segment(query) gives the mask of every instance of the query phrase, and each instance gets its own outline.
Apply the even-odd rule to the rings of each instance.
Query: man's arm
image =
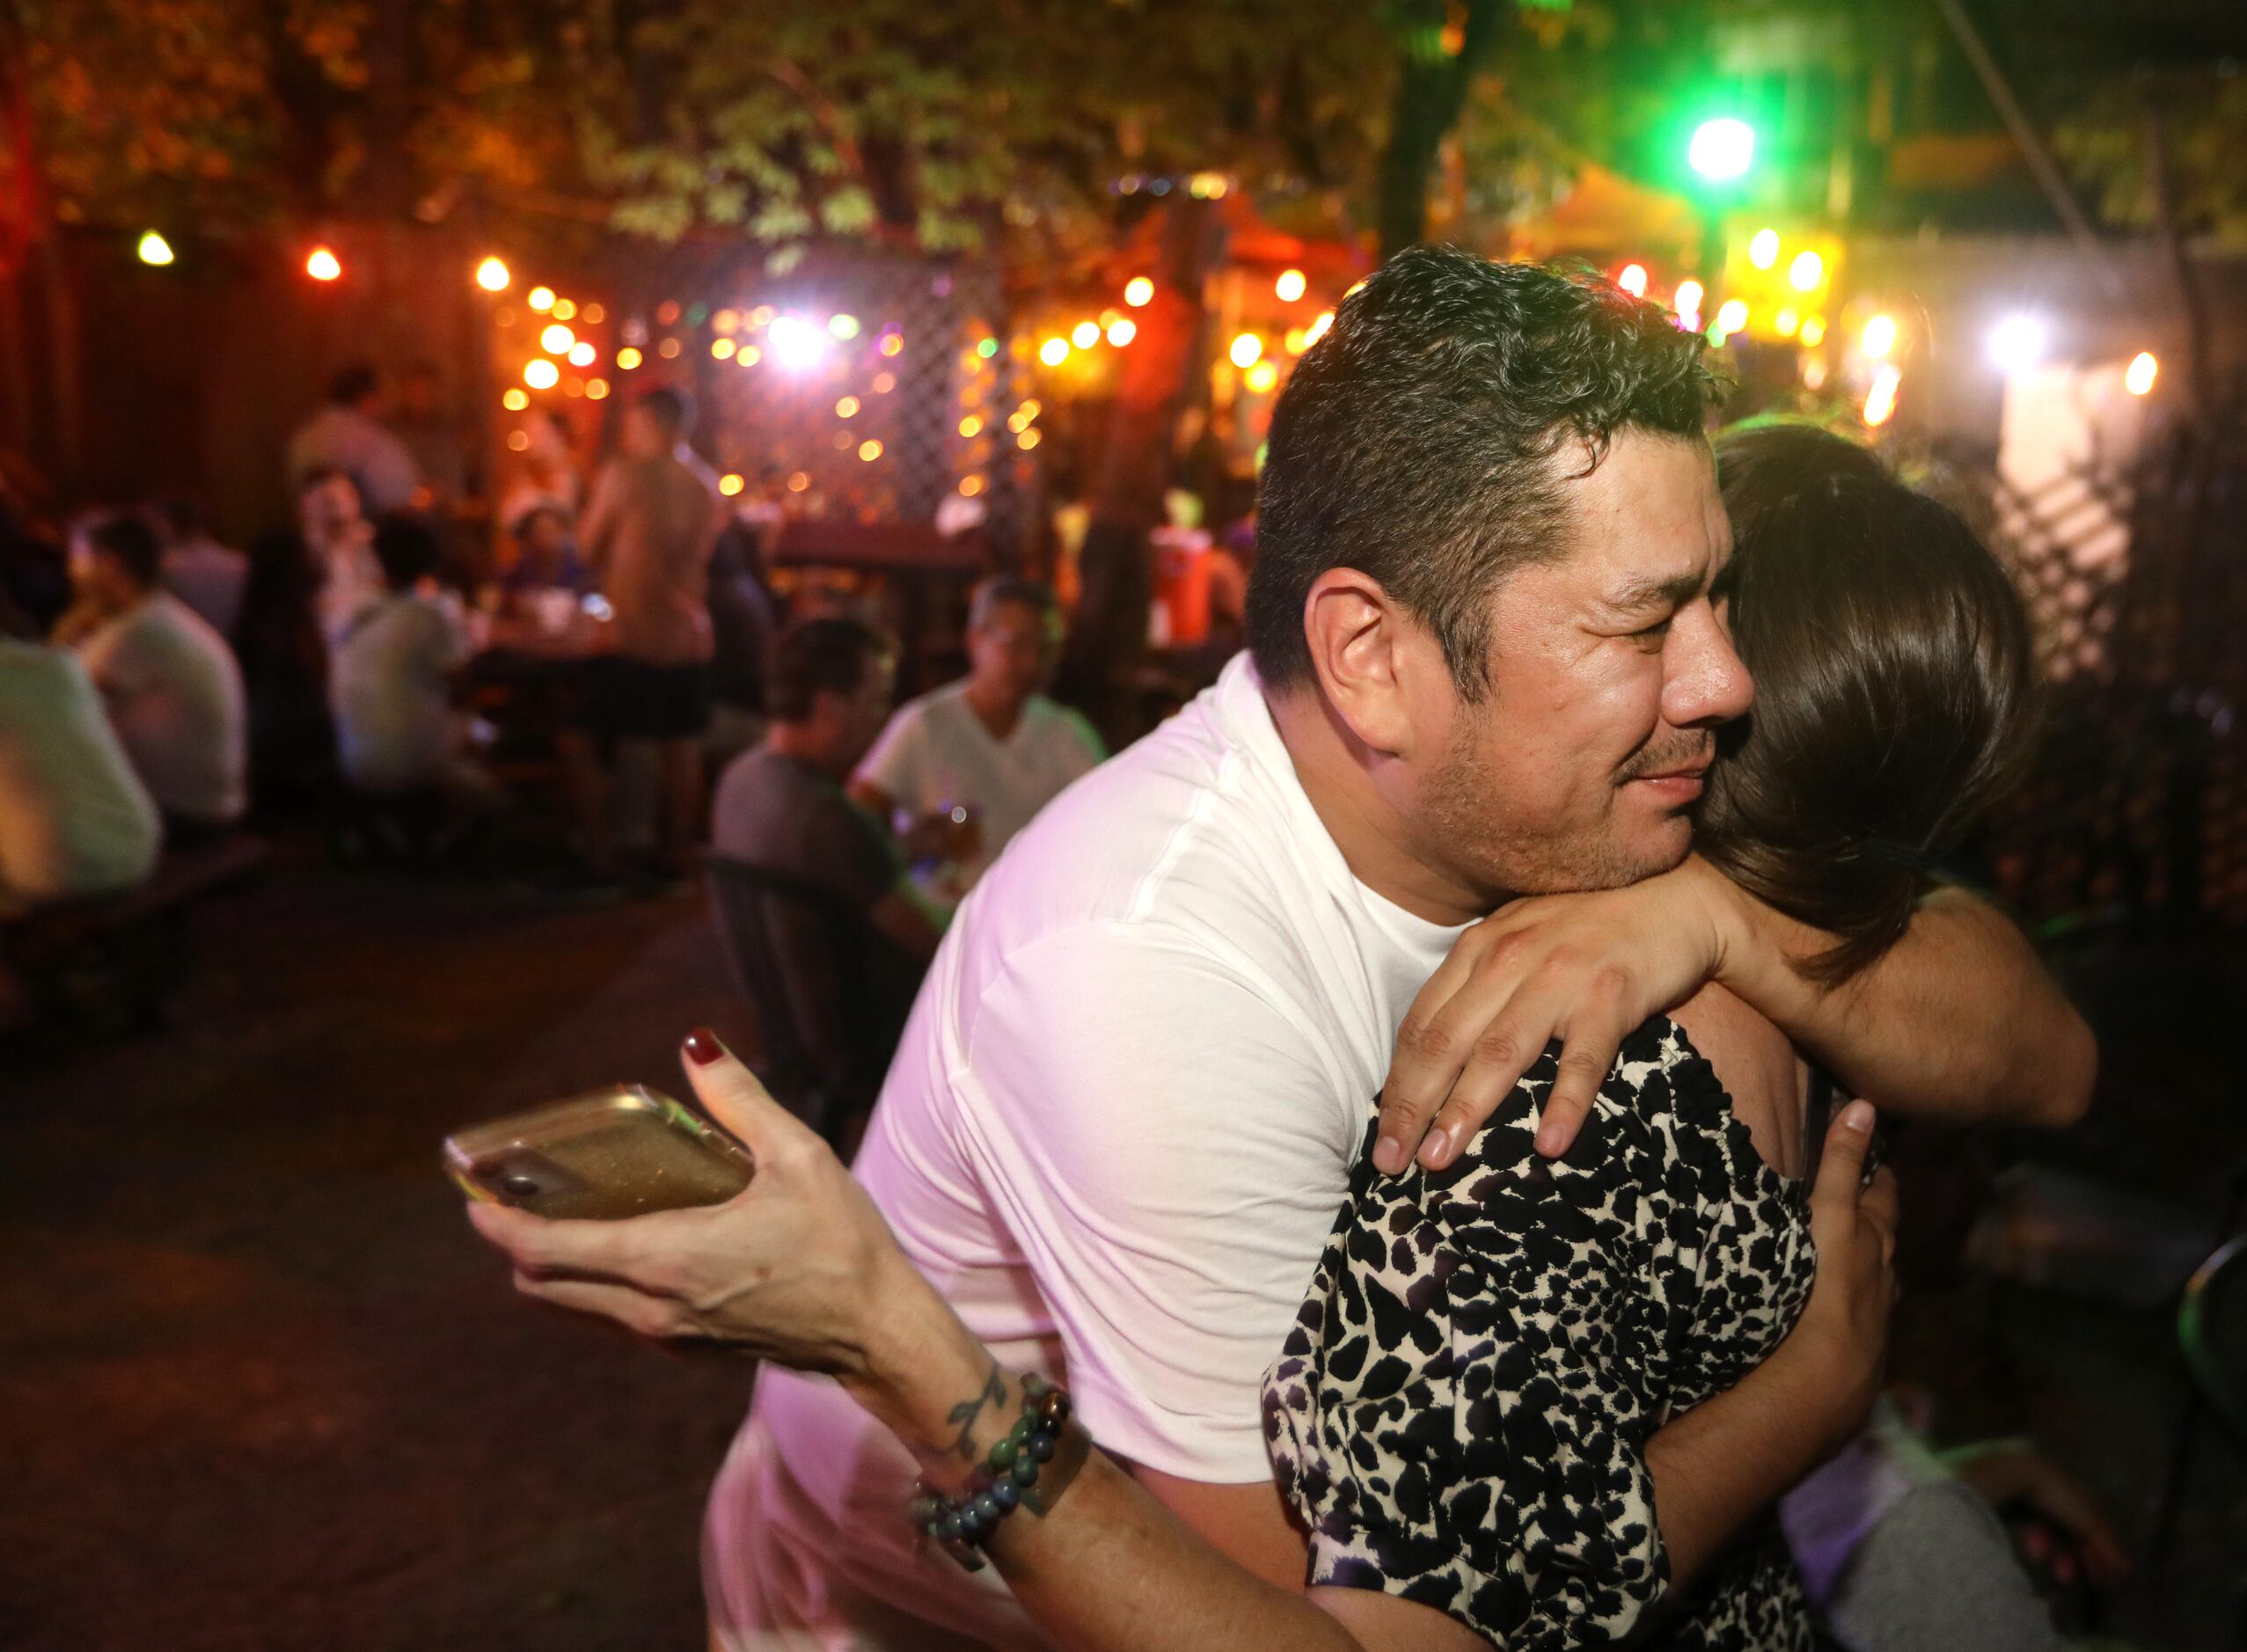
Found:
[[[1960,1122],[2072,1122],[2088,1107],[2097,1064],[2092,1034],[2011,924],[1969,895],[1945,889],[1924,901],[1902,940],[1850,983],[1829,989],[1805,979],[1795,966],[1829,947],[1833,938],[1782,917],[1694,858],[1673,871],[1621,889],[1517,901],[1468,931],[1413,1004],[1385,1090],[1376,1166],[1394,1172],[1416,1155],[1430,1166],[1446,1165],[1553,1039],[1564,1044],[1537,1146],[1548,1156],[1565,1151],[1628,1033],[1714,980],[1726,986],[1831,1068],[1848,1088],[1899,1113]]]
[[[1821,988],[1797,967],[1833,944],[1831,936],[1790,919],[1720,879],[1719,898],[1730,918],[1716,979],[1780,1027],[1798,1047],[1826,1065],[1848,1090],[1898,1114],[1964,1122],[1999,1122],[2060,1129],[2079,1120],[2089,1105],[2097,1070],[2097,1043],[2080,1013],[2068,1002],[2016,927],[1988,905],[1959,888],[1938,888],[1921,903],[1906,935],[1876,964],[1837,987]]]

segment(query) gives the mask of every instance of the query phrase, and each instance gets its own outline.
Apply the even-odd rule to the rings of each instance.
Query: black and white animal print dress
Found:
[[[1380,1176],[1364,1151],[1296,1326],[1264,1385],[1265,1428],[1281,1485],[1311,1534],[1310,1582],[1381,1590],[1438,1607],[1510,1651],[1615,1644],[1665,1599],[1669,1578],[1643,1448],[1663,1423],[1733,1384],[1773,1351],[1806,1303],[1815,1270],[1805,1187],[1766,1166],[1715,1074],[1674,1022],[1658,1018],[1629,1039],[1577,1144],[1562,1161],[1541,1160],[1532,1142],[1555,1069],[1549,1052],[1448,1170]],[[1808,1607],[1775,1518],[1766,1516],[1650,1630],[1653,1644],[1691,1648],[1809,1648]]]

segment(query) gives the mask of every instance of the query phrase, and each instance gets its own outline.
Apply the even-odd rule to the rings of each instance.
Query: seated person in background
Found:
[[[967,633],[970,675],[899,707],[850,783],[853,797],[886,819],[902,808],[916,818],[906,841],[914,856],[945,852],[958,866],[962,895],[1047,802],[1105,757],[1099,738],[1083,719],[1043,694],[1058,662],[1064,629],[1056,598],[1049,587],[1003,575],[982,582],[974,595]]]
[[[711,842],[720,862],[720,926],[737,961],[761,942],[737,925],[761,923],[762,944],[787,983],[787,995],[818,1094],[810,1122],[833,1142],[873,1100],[920,976],[941,937],[941,921],[919,898],[886,828],[852,802],[842,785],[880,727],[890,704],[895,667],[894,646],[882,634],[853,620],[822,617],[800,622],[781,634],[774,647],[765,697],[772,721],[764,741],[727,766],[717,786]],[[727,859],[754,869],[780,896],[748,911],[728,898]],[[845,910],[858,920],[855,926],[828,920]]]
[[[369,512],[377,515],[412,505],[423,482],[410,448],[383,420],[384,407],[380,376],[373,366],[361,362],[340,368],[331,379],[326,404],[293,434],[288,450],[288,476],[292,487],[300,487],[314,472],[334,470],[350,478]]]
[[[718,536],[708,570],[708,603],[714,635],[712,683],[714,714],[709,742],[714,750],[730,755],[761,736],[765,724],[765,688],[779,620],[775,603],[760,577],[762,545],[756,527],[739,513]]]
[[[496,783],[465,752],[465,723],[453,713],[452,676],[467,661],[472,648],[461,612],[432,583],[442,549],[434,527],[417,513],[398,512],[384,518],[376,528],[373,545],[385,581],[385,594],[362,610],[340,637],[333,654],[331,690],[340,765],[348,783],[365,792],[395,793],[435,787],[460,803],[484,808],[501,800]]]
[[[101,701],[81,664],[69,649],[37,641],[27,618],[0,595],[0,920],[42,904],[113,894],[143,881],[155,864],[162,833],[157,813],[104,714]]]
[[[360,564],[372,561],[369,526],[362,518],[356,488],[340,472],[321,471],[306,478],[297,494],[296,524],[270,530],[251,542],[248,577],[233,640],[247,690],[253,781],[260,808],[302,803],[324,793],[333,778],[333,731],[327,698],[329,650],[321,619],[333,559],[345,567],[354,585],[364,585]]]
[[[232,643],[250,572],[247,556],[219,543],[209,534],[200,505],[191,499],[174,495],[157,502],[151,508],[164,542],[162,577],[166,588],[205,620],[219,634]]]
[[[140,515],[120,514],[84,521],[72,536],[71,567],[78,600],[56,627],[56,640],[72,644],[106,705],[109,719],[135,771],[165,818],[167,837],[176,842],[209,836],[238,820],[246,808],[246,715],[242,676],[229,646],[205,621],[160,587],[162,549],[154,528]]]
[[[542,501],[527,509],[512,523],[513,553],[499,581],[502,591],[511,596],[541,589],[564,589],[582,595],[593,588],[590,572],[579,552],[569,511],[558,503]]]

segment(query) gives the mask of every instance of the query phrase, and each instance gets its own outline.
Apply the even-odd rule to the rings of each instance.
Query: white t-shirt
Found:
[[[899,706],[857,771],[916,817],[945,805],[970,804],[982,809],[982,848],[978,856],[962,868],[966,883],[977,880],[999,853],[1059,792],[1098,764],[1102,755],[1098,738],[1080,716],[1037,694],[1030,698],[1006,740],[997,739],[971,707],[962,679]]]
[[[350,476],[360,494],[363,510],[370,519],[411,504],[421,484],[420,471],[408,446],[386,426],[353,406],[326,404],[292,435],[288,450],[288,471],[293,490],[307,474],[321,470],[339,470]]]
[[[374,791],[399,791],[429,783],[456,740],[449,676],[467,659],[470,649],[465,627],[456,611],[437,600],[410,593],[392,593],[364,610],[347,626],[334,654],[331,672],[331,692],[342,771],[354,785]]]
[[[148,876],[156,861],[161,834],[157,814],[104,715],[101,702],[77,657],[62,648],[0,638],[0,917],[50,902],[104,895],[130,888]]]
[[[1270,1479],[1258,1390],[1302,1303],[1409,1003],[1460,932],[1415,918],[1358,882],[1304,793],[1245,655],[1189,708],[1054,800],[969,897],[932,964],[855,1167],[911,1259],[1008,1366],[1037,1366],[1068,1385],[1092,1436],[1124,1458],[1199,1481],[1248,1484]],[[1022,1620],[987,1572],[970,1578],[940,1555],[917,1559],[899,1508],[914,1471],[905,1452],[828,1381],[766,1369],[750,1418],[713,1494],[705,1575],[721,1627],[763,1612],[810,1617],[860,1595],[980,1634],[1021,1639]]]
[[[112,723],[137,774],[161,810],[195,821],[223,824],[240,817],[246,806],[246,717],[240,671],[226,642],[193,611],[168,593],[159,592],[84,640],[78,655],[103,698]]]

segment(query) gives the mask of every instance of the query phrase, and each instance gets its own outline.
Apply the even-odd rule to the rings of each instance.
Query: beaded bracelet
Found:
[[[986,1564],[978,1551],[1017,1506],[1043,1517],[1072,1480],[1089,1451],[1090,1441],[1072,1422],[1073,1406],[1066,1392],[1030,1373],[1023,1378],[1021,1412],[1008,1433],[992,1444],[983,1464],[961,1494],[947,1499],[921,1480],[916,1486],[909,1513],[916,1527],[970,1572]]]

